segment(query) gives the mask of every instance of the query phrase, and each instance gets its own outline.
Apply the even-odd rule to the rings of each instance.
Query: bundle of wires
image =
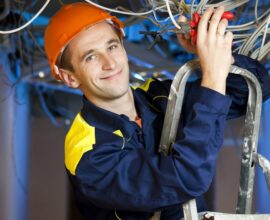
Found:
[[[195,12],[203,13],[204,10],[209,7],[215,7],[223,5],[227,11],[233,11],[236,15],[237,18],[241,18],[241,13],[243,8],[254,8],[254,16],[252,20],[243,24],[235,24],[228,27],[228,30],[234,32],[234,45],[237,45],[234,51],[261,60],[270,52],[269,36],[270,30],[269,26],[270,18],[270,11],[269,7],[261,7],[260,10],[263,13],[259,13],[259,6],[263,5],[267,6],[267,2],[258,0],[254,1],[246,0],[224,0],[220,1],[214,0],[202,0],[198,1],[194,0],[146,0],[146,4],[144,6],[145,12],[133,12],[124,8],[118,9],[105,7],[91,0],[84,0],[88,3],[114,13],[119,13],[124,15],[141,17],[145,18],[146,16],[150,19],[165,32],[164,26],[169,27],[168,21],[178,29],[181,29],[176,20],[176,17],[182,14],[191,16]],[[46,8],[50,1],[51,0],[46,0],[45,2],[38,12],[28,21],[19,27],[9,30],[0,30],[0,34],[10,34],[22,30],[32,23]],[[167,13],[167,18],[160,20],[157,15],[159,13]],[[252,1],[255,5],[251,5]]]
[[[269,54],[270,50],[270,44],[269,39],[270,29],[269,25],[270,21],[270,10],[266,1],[260,1],[261,6],[260,9],[261,13],[259,13],[259,0],[254,1],[246,0],[237,0],[233,1],[229,0],[218,1],[204,0],[199,1],[193,0],[188,1],[182,0],[180,2],[176,0],[148,0],[148,3],[145,8],[150,7],[152,8],[145,12],[139,12],[139,13],[127,11],[112,9],[102,6],[90,0],[84,0],[87,2],[96,6],[112,12],[117,13],[134,16],[146,16],[144,15],[152,16],[155,21],[162,30],[162,32],[167,32],[165,27],[171,27],[168,23],[168,19],[177,29],[181,29],[175,18],[181,14],[187,15],[188,12],[190,18],[194,12],[198,12],[201,14],[209,7],[216,7],[223,5],[227,11],[233,11],[236,15],[237,18],[241,18],[241,14],[243,8],[249,9],[249,12],[254,9],[254,16],[252,20],[243,24],[236,24],[228,26],[228,30],[234,32],[234,45],[236,45],[233,51],[248,56],[261,60]],[[163,13],[167,11],[167,18],[160,20],[157,15],[157,13]],[[251,4],[255,2],[255,6]]]
[[[270,51],[270,12],[268,0],[233,0],[145,0],[141,10],[137,12],[118,6],[115,8],[106,7],[90,0],[83,0],[86,2],[113,13],[118,13],[125,17],[124,21],[127,24],[132,25],[135,19],[145,19],[155,26],[155,30],[164,35],[170,45],[173,43],[172,36],[176,37],[171,33],[181,28],[177,22],[177,16],[184,15],[190,19],[195,12],[201,14],[209,7],[216,7],[223,5],[227,11],[232,11],[235,15],[234,21],[228,27],[228,31],[234,32],[234,51],[251,57],[255,59],[262,60],[266,58]],[[23,15],[27,8],[31,8],[41,0],[36,0],[26,3],[28,1],[15,0],[14,2],[23,6],[17,8],[15,17],[11,12],[7,17],[6,13],[2,14],[7,19],[0,19],[0,34],[16,39],[17,50],[12,58],[17,62],[18,60],[25,65],[28,64],[33,70],[34,58],[39,57],[36,55],[38,51],[40,56],[45,57],[44,50],[40,41],[37,37],[42,35],[42,29],[40,33],[29,28],[36,18],[38,18],[48,5],[51,0],[42,1],[42,5],[37,11],[28,21]],[[16,85],[21,78],[20,74],[25,71],[22,70],[12,84]],[[38,91],[39,98],[44,92]],[[161,51],[159,47],[155,47],[156,51]],[[8,5],[10,11],[12,8],[12,4]],[[59,4],[63,4],[62,0],[58,0]],[[27,36],[30,40],[24,40]],[[30,70],[31,74],[34,72]]]

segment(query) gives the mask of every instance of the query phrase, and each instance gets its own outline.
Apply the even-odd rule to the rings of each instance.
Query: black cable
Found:
[[[4,9],[1,13],[0,16],[0,20],[4,19],[10,12],[10,1],[8,0],[4,0]]]

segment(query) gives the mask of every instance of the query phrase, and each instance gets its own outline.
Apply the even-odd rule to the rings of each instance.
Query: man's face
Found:
[[[119,38],[112,26],[105,22],[101,22],[79,33],[70,43],[68,47],[70,54],[71,63],[74,69],[73,75],[79,83],[79,87],[87,97],[96,104],[100,101],[107,101],[119,98],[127,94],[129,87],[129,71],[127,55]]]

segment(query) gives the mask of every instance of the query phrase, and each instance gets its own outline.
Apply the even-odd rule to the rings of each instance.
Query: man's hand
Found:
[[[201,85],[217,91],[225,95],[226,79],[228,75],[230,66],[232,62],[232,47],[233,35],[230,31],[225,33],[228,22],[225,18],[221,20],[221,17],[224,11],[224,7],[221,6],[214,11],[213,8],[208,8],[204,14],[201,18],[198,26],[197,49],[197,53],[200,60],[201,65],[202,69],[202,80]]]
[[[177,34],[178,41],[183,48],[189,53],[197,54],[197,50],[196,46],[191,40],[190,34]],[[187,22],[188,20],[185,16],[181,16],[178,18],[178,22]]]
[[[225,86],[226,78],[228,74],[229,70],[228,61],[228,56],[230,56],[229,62],[232,64],[234,63],[234,59],[231,54],[231,50],[233,35],[231,32],[225,33],[228,23],[228,19],[220,19],[224,11],[224,7],[220,6],[215,12],[212,8],[207,9],[204,15],[202,16],[203,20],[199,22],[198,29],[198,34],[197,39],[200,37],[199,44],[197,40],[197,45],[192,41],[189,34],[177,34],[177,37],[180,44],[187,52],[191,53],[198,54],[201,64],[203,72],[202,82],[202,86],[204,86],[215,90],[223,94],[225,93]],[[178,20],[180,22],[187,22],[187,18],[181,15]]]

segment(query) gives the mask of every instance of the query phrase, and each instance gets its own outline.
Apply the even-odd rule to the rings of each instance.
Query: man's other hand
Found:
[[[196,45],[191,41],[191,37],[190,34],[177,34],[178,41],[181,46],[189,53],[196,54],[197,52]],[[179,15],[178,22],[188,22],[188,20],[185,16],[181,15],[180,17]]]

